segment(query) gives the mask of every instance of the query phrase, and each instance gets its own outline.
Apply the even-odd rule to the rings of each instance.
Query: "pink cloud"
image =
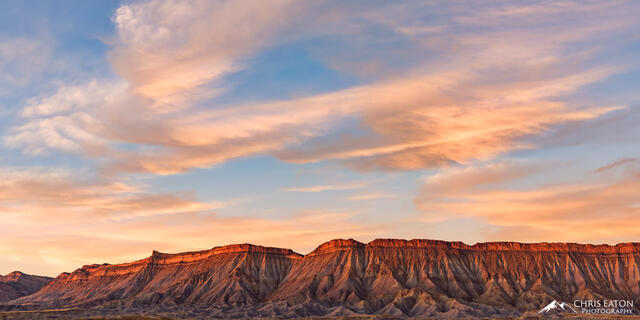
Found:
[[[0,215],[7,232],[0,235],[0,272],[5,273],[13,269],[19,269],[29,272],[54,276],[63,271],[71,271],[82,265],[100,262],[119,263],[146,257],[154,250],[173,252],[204,249],[219,245],[248,242],[257,244],[291,248],[304,253],[313,249],[317,244],[332,238],[349,237],[370,237],[374,234],[382,232],[387,227],[359,218],[360,213],[352,211],[306,210],[285,218],[226,217],[215,214],[216,209],[226,206],[228,202],[200,202],[188,193],[153,193],[133,186],[120,183],[107,183],[103,184],[65,180],[61,177],[34,176],[27,172],[0,185],[0,205],[3,209]],[[296,239],[296,244],[292,246],[291,239]]]
[[[279,0],[266,3],[258,1],[249,1],[241,0],[232,2],[212,1],[146,1],[124,5],[118,8],[113,18],[117,32],[114,48],[109,56],[115,70],[129,82],[132,91],[142,96],[154,100],[154,106],[165,108],[183,108],[190,100],[213,95],[223,89],[223,85],[210,86],[224,76],[242,68],[246,60],[259,49],[268,45],[277,30],[288,20],[295,8],[290,0]]]
[[[488,166],[446,170],[426,180],[420,194],[415,200],[416,206],[423,212],[425,221],[432,219],[445,220],[463,217],[481,218],[492,226],[501,228],[497,233],[484,235],[491,238],[502,236],[502,240],[553,241],[578,241],[583,242],[606,241],[630,241],[638,236],[638,225],[636,217],[640,212],[637,193],[640,188],[640,168],[631,162],[626,162],[610,170],[625,170],[634,174],[599,176],[587,176],[577,182],[556,182],[525,188],[508,187],[513,180],[525,177],[532,173],[531,169],[536,167],[499,164],[492,164]],[[537,167],[536,171],[544,171],[549,169]]]
[[[298,163],[337,161],[357,170],[416,170],[492,158],[509,151],[537,147],[523,139],[544,133],[554,126],[596,118],[618,107],[583,107],[563,98],[622,70],[620,66],[588,66],[587,61],[592,53],[576,52],[567,53],[567,46],[604,32],[624,33],[632,22],[626,18],[611,22],[608,17],[619,12],[618,6],[602,13],[598,8],[580,9],[585,18],[549,35],[544,25],[524,30],[517,28],[509,33],[499,28],[501,21],[481,35],[471,32],[453,32],[452,25],[474,26],[482,21],[456,18],[477,16],[472,12],[452,11],[453,16],[433,43],[431,33],[410,35],[418,51],[442,50],[445,54],[420,62],[411,70],[398,70],[365,85],[289,100],[226,106],[202,105],[204,97],[210,97],[225,88],[220,81],[224,76],[245,66],[246,58],[275,43],[286,30],[299,37],[306,32],[312,34],[319,21],[334,21],[334,25],[345,26],[344,34],[365,32],[369,24],[383,23],[395,29],[407,28],[414,24],[415,5],[390,6],[387,18],[368,10],[361,12],[362,24],[349,23],[349,15],[336,14],[306,20],[310,13],[284,1],[268,5],[253,1],[221,2],[197,1],[193,2],[153,1],[120,6],[113,19],[117,32],[109,59],[122,80],[94,80],[79,86],[62,86],[57,92],[30,100],[22,112],[24,124],[13,127],[3,139],[5,145],[37,155],[59,150],[99,159],[104,173],[150,172],[157,174],[175,174],[195,168],[207,168],[232,159],[270,153],[287,162]],[[555,6],[551,13],[536,7],[508,8],[495,14],[506,17],[525,15],[543,16],[571,10],[572,6]],[[355,138],[331,136],[346,123],[359,123]],[[591,15],[603,23],[592,23]]]

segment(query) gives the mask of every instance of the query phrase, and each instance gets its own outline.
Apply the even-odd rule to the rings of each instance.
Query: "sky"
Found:
[[[614,243],[640,241],[640,19],[640,3],[632,1],[313,1],[197,1],[65,1],[0,1],[0,275],[15,271],[52,276],[94,263],[121,263],[148,257],[152,251],[170,252],[201,250],[227,244],[244,243],[290,248],[304,255],[331,238],[353,238],[366,243],[376,238],[437,239],[473,243],[490,241]]]

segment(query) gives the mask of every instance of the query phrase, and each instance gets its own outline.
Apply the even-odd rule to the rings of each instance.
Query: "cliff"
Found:
[[[463,243],[431,240],[414,240],[378,239],[366,244],[353,240],[338,240],[326,242],[304,257],[288,249],[268,248],[246,244],[219,247],[204,251],[173,254],[155,252],[148,258],[127,264],[86,266],[69,274],[63,273],[35,294],[15,300],[10,303],[28,306],[94,306],[106,308],[145,308],[160,306],[206,310],[207,314],[228,317],[257,317],[344,316],[362,314],[384,314],[400,316],[422,316],[438,318],[510,316],[538,310],[552,300],[567,301],[592,298],[633,300],[636,306],[640,301],[640,243],[626,243],[613,246],[564,243],[529,243],[497,242],[468,245]]]
[[[15,271],[5,276],[0,275],[0,302],[4,302],[8,301],[32,294],[39,290],[49,282],[53,278],[25,274],[19,271]]]

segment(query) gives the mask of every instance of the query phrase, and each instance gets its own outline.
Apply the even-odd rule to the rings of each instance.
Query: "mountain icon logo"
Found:
[[[555,300],[553,300],[553,301],[543,308],[537,313],[541,314],[545,314],[551,312],[564,312],[579,313],[574,309],[568,304],[564,302],[559,302]]]

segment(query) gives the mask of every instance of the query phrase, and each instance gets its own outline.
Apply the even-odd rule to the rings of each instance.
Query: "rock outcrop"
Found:
[[[626,243],[613,246],[558,243],[540,243],[532,244],[497,242],[468,245],[463,243],[428,240],[413,240],[379,239],[366,244],[351,240],[331,240],[304,256],[287,249],[269,248],[247,244],[219,247],[204,251],[175,254],[154,253],[148,258],[127,264],[111,265],[89,265],[70,273],[63,273],[35,294],[12,301],[16,305],[50,307],[77,306],[107,308],[153,308],[158,306],[196,310],[206,310],[207,314],[228,317],[258,317],[346,316],[361,314],[385,314],[399,316],[424,316],[438,318],[512,316],[539,310],[553,300],[570,301],[577,299],[616,299],[633,300],[635,305],[640,304],[640,243]]]
[[[39,290],[53,279],[48,277],[30,275],[17,271],[15,271],[5,276],[0,275],[0,302],[4,302],[8,301],[32,294]]]

